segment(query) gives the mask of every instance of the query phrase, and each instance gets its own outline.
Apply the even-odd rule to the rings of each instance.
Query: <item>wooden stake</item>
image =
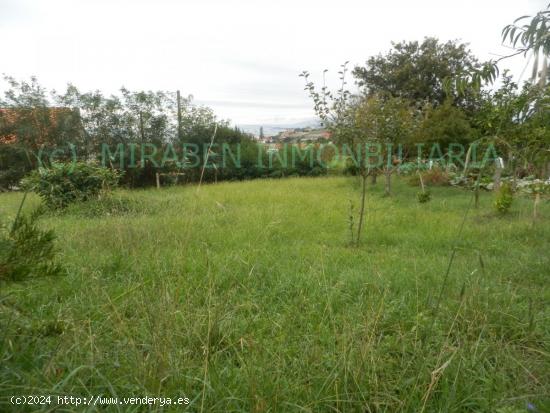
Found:
[[[422,175],[418,169],[417,171],[418,175],[419,175],[422,191],[424,194],[425,192],[425,186],[423,180]]]

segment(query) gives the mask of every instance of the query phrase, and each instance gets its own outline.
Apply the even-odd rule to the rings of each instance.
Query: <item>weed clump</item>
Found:
[[[419,203],[426,203],[430,201],[431,199],[431,195],[430,191],[426,190],[428,191],[422,191],[417,193],[417,199]]]

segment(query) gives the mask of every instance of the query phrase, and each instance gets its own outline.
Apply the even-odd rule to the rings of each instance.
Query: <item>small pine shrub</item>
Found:
[[[422,191],[417,193],[417,199],[419,203],[426,203],[430,201],[431,199],[431,195],[430,191]]]
[[[117,186],[120,176],[119,172],[106,168],[95,165],[82,162],[74,163],[59,163],[53,164],[51,168],[41,168],[32,172],[24,181],[24,186],[37,192],[48,207],[55,209],[65,208],[68,205],[74,202],[84,201],[98,198],[102,190],[112,188]]]
[[[0,226],[0,281],[18,281],[30,278],[45,276],[61,275],[63,271],[62,267],[56,262],[55,235],[52,230],[41,230],[36,223],[40,212],[36,212],[29,215],[20,215],[12,226],[4,225]]]
[[[497,193],[494,205],[498,213],[502,214],[506,214],[509,210],[513,202],[513,193],[509,183],[506,182],[501,185]]]

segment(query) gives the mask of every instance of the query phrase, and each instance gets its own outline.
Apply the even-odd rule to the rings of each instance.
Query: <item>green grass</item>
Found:
[[[417,189],[396,181],[393,197],[383,197],[383,183],[369,190],[363,240],[359,247],[349,246],[349,200],[359,207],[359,185],[351,178],[263,180],[192,187],[116,192],[131,206],[98,212],[93,204],[70,208],[66,213],[44,216],[42,226],[56,229],[61,259],[67,269],[67,276],[0,285],[0,411],[29,411],[29,406],[11,406],[8,396],[32,394],[189,397],[188,411],[323,412],[454,412],[524,412],[529,402],[540,412],[550,411],[550,286],[550,204],[542,204],[540,221],[533,226],[531,216],[532,200],[517,198],[509,216],[499,217],[493,211],[493,193],[482,193],[479,208],[470,210],[461,238],[457,234],[472,195],[455,188],[431,188],[432,202],[420,205],[416,199]],[[14,216],[21,194],[0,195],[0,216]],[[148,411],[147,407],[109,407],[99,411]],[[453,247],[457,252],[447,280],[443,282]],[[182,412],[182,408],[155,407],[149,410]],[[37,406],[34,410],[52,411],[52,406]],[[32,196],[27,209],[40,201]],[[442,290],[443,297],[436,312],[437,298]],[[71,406],[55,411],[75,411]]]

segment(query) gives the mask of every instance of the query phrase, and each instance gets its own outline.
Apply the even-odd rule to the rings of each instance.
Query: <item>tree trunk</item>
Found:
[[[479,177],[478,177],[475,184],[474,191],[474,208],[476,208],[477,209],[479,205]]]
[[[516,161],[514,159],[513,168],[513,172],[512,189],[514,190],[516,189],[517,181],[518,170]]]
[[[540,193],[537,192],[535,195],[534,203],[533,218],[535,220],[537,220],[538,216],[538,205],[540,201]]]
[[[181,91],[177,90],[177,125],[178,143],[181,143],[182,137],[182,122],[181,103],[181,99],[180,92]]]
[[[145,141],[145,139],[144,126],[142,113],[140,111],[139,115],[140,131],[141,138],[141,142],[144,143]]]
[[[392,172],[391,168],[386,167],[385,172],[385,194],[386,196],[390,196],[391,194],[391,176]]]
[[[377,173],[375,171],[371,171],[371,175],[370,173],[371,179],[371,185],[376,185],[377,181]]]
[[[360,238],[363,224],[364,216],[365,203],[366,193],[366,189],[367,175],[366,171],[362,173],[362,191],[361,204],[359,220],[358,225],[357,237],[356,241],[356,245],[359,245]]]

